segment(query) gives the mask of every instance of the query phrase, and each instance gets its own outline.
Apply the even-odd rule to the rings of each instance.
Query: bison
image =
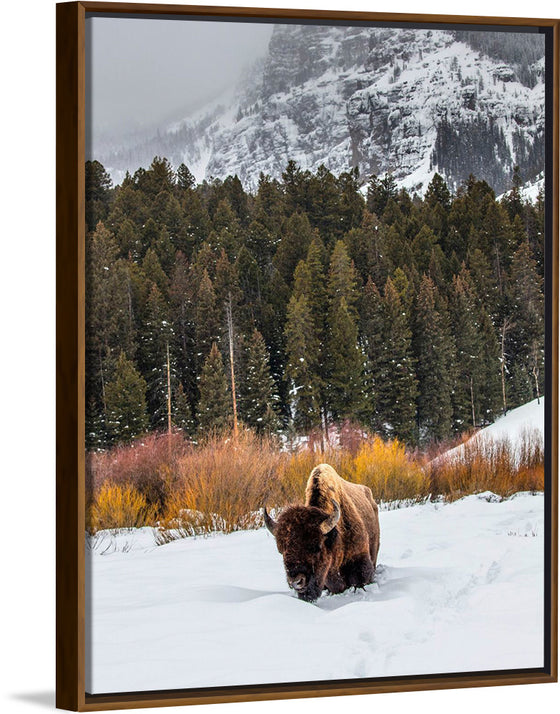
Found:
[[[295,590],[299,599],[311,602],[316,601],[324,589],[333,594],[340,593],[350,587],[361,588],[372,582],[376,565],[380,534],[377,504],[374,500],[370,488],[345,481],[329,464],[320,464],[313,469],[307,482],[305,504],[289,506],[281,513],[276,521],[264,510],[264,521],[269,531],[274,535],[278,551],[282,554],[289,586]]]

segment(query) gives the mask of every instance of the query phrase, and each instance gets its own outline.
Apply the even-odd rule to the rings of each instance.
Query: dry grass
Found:
[[[515,444],[508,440],[472,439],[464,444],[451,456],[438,458],[431,462],[429,469],[432,492],[442,494],[452,500],[467,494],[489,490],[501,496],[506,497],[520,491],[542,491],[544,487],[544,452],[541,434],[535,430],[524,432],[520,440]]]
[[[278,490],[277,481],[284,455],[273,440],[255,436],[251,431],[243,431],[236,440],[212,436],[200,447],[191,447],[178,465],[175,488],[168,498],[162,516],[162,526],[180,523],[184,528],[207,532],[217,530],[228,532],[261,526],[262,520],[259,510],[262,505],[273,500]]]
[[[89,527],[93,530],[150,525],[158,526],[158,541],[162,543],[177,538],[217,531],[228,532],[262,526],[261,507],[281,508],[290,503],[303,501],[307,479],[313,467],[322,462],[330,463],[345,479],[370,486],[378,502],[415,501],[438,495],[450,500],[472,493],[489,490],[506,497],[519,490],[543,490],[544,476],[542,437],[536,432],[527,432],[515,446],[506,441],[469,440],[457,450],[454,457],[440,456],[430,461],[426,455],[408,452],[402,443],[351,431],[336,448],[317,439],[296,451],[283,450],[275,439],[258,437],[250,431],[242,431],[237,439],[214,435],[197,445],[188,442],[177,434],[170,438],[152,435],[135,444],[88,456]]]

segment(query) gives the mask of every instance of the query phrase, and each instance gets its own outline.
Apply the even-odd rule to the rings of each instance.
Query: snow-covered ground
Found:
[[[534,667],[543,666],[543,495],[520,494],[500,503],[482,493],[447,505],[432,503],[381,513],[381,546],[377,582],[362,591],[322,597],[314,605],[298,600],[289,591],[273,537],[265,529],[204,538],[189,538],[155,548],[150,528],[124,533],[115,539],[103,534],[88,553],[88,663],[87,690],[92,693],[266,683]]]

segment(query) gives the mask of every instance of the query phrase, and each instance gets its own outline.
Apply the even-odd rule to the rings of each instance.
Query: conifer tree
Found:
[[[364,420],[367,426],[381,434],[383,427],[383,405],[380,399],[381,384],[386,377],[385,358],[386,342],[385,328],[386,324],[383,300],[376,285],[370,277],[366,283],[360,303],[360,343],[366,359],[364,370],[365,397],[364,412]]]
[[[175,338],[169,312],[169,307],[157,286],[153,283],[146,307],[146,319],[140,336],[139,361],[146,379],[148,408],[152,428],[166,428],[168,418],[168,368],[170,372],[172,390],[177,382],[177,366],[174,352]],[[171,356],[168,364],[168,355]]]
[[[106,221],[109,210],[109,206],[112,183],[110,176],[99,161],[86,161],[85,168],[85,188],[86,210],[86,224],[89,231],[94,231],[99,221]]]
[[[358,342],[358,330],[356,312],[349,307],[345,296],[341,296],[331,307],[329,311],[329,320],[327,336],[327,361],[325,372],[327,377],[326,394],[328,410],[335,421],[347,419],[359,421],[366,406],[365,383],[365,359]]]
[[[384,425],[389,425],[390,431],[388,435],[396,437],[410,445],[416,442],[416,399],[418,395],[414,361],[412,353],[412,334],[404,306],[394,282],[388,277],[385,288],[383,304],[384,310],[383,350],[380,362],[381,372],[377,382],[378,408]]]
[[[392,267],[389,257],[386,237],[387,233],[384,225],[371,213],[365,210],[361,224],[348,232],[344,237],[344,243],[362,281],[364,285],[370,276],[375,284],[383,285]]]
[[[302,213],[294,213],[285,223],[282,230],[282,237],[274,257],[274,265],[287,285],[292,285],[294,272],[298,262],[306,257],[309,246],[313,238],[313,232],[307,215]]]
[[[285,200],[281,185],[276,179],[272,179],[261,172],[259,178],[257,194],[255,198],[254,215],[254,220],[264,226],[271,235],[276,237],[285,217]]]
[[[163,269],[155,249],[149,248],[146,253],[142,262],[142,269],[147,280],[151,283],[156,284],[162,295],[166,296],[169,288],[167,275]]]
[[[342,231],[339,189],[335,177],[324,165],[320,165],[315,175],[310,178],[307,195],[309,219],[313,227],[318,230],[327,245],[332,245],[335,239],[340,236]]]
[[[282,174],[282,186],[284,194],[284,199],[288,215],[291,215],[306,208],[306,175],[293,160],[289,160],[285,170]]]
[[[177,355],[178,380],[190,405],[191,411],[197,400],[197,385],[196,378],[198,366],[200,362],[197,358],[197,348],[195,340],[196,302],[197,289],[194,271],[183,254],[179,251],[176,256],[175,265],[171,276],[170,291],[170,311],[175,341],[175,348]]]
[[[219,254],[223,249],[231,260],[235,260],[241,244],[241,229],[240,222],[228,199],[224,199],[219,202],[213,217],[214,239],[212,243],[215,252]]]
[[[194,188],[196,182],[194,176],[185,164],[181,163],[177,170],[177,184],[179,188],[185,191],[190,190]]]
[[[290,299],[287,310],[287,318],[284,333],[286,344],[286,361],[285,374],[289,384],[289,392],[290,406],[294,427],[298,430],[306,432],[320,425],[321,416],[320,409],[320,396],[322,383],[319,368],[318,356],[319,350],[319,342],[315,333],[313,318],[307,298],[303,295],[298,298],[294,296]]]
[[[259,433],[276,431],[280,425],[277,413],[278,397],[275,383],[270,371],[269,356],[267,348],[261,333],[255,329],[247,346],[244,374],[244,378],[240,386],[240,395],[239,404],[242,421]]]
[[[352,229],[358,227],[361,223],[363,218],[365,207],[365,202],[360,192],[359,169],[356,167],[350,171],[341,173],[337,181],[339,191],[340,195],[338,212],[339,216],[340,230],[342,234],[346,233]]]
[[[163,191],[172,193],[175,183],[175,176],[173,168],[168,159],[156,156],[147,171],[137,171],[135,175],[138,187],[146,196],[149,200],[153,201],[158,194]]]
[[[214,431],[221,431],[231,426],[232,410],[232,404],[229,389],[229,384],[227,379],[221,354],[216,343],[214,342],[204,363],[199,380],[199,386],[200,398],[197,411],[199,430],[203,433]]]
[[[434,249],[439,248],[436,236],[428,226],[424,225],[415,237],[412,244],[412,250],[417,269],[421,273],[429,274],[430,270],[430,263]]]
[[[418,420],[420,441],[424,443],[447,438],[451,434],[452,409],[451,396],[453,381],[454,344],[450,332],[448,318],[443,303],[435,285],[429,277],[423,276],[417,299],[413,343],[417,367],[416,372],[418,380]]]
[[[149,421],[147,415],[146,396],[146,383],[131,361],[127,359],[125,353],[121,352],[116,364],[115,372],[111,381],[106,385],[106,421],[111,440],[116,443],[125,443],[147,430]]]
[[[88,409],[88,418],[95,420],[98,425],[106,406],[105,386],[112,375],[121,349],[128,349],[131,354],[134,350],[134,326],[131,318],[129,294],[129,278],[126,262],[118,260],[118,245],[112,233],[100,222],[95,231],[88,238],[86,260],[86,284],[87,288],[86,313],[86,403],[94,410]],[[90,425],[86,425],[86,430],[90,431]]]
[[[193,433],[194,429],[194,423],[192,407],[182,383],[180,382],[177,388],[174,390],[172,402],[172,419],[174,425],[186,433]]]
[[[262,222],[254,220],[249,225],[244,234],[244,246],[252,255],[263,272],[268,271],[276,248],[276,240],[274,234]]]
[[[456,383],[453,390],[454,428],[460,432],[468,426],[475,427],[480,423],[480,398],[483,374],[482,363],[487,357],[483,354],[483,345],[479,311],[468,271],[464,268],[459,275],[454,276],[450,301],[450,315],[455,344]]]
[[[293,293],[297,298],[303,295],[307,297],[319,341],[323,341],[327,308],[327,291],[325,271],[325,249],[317,234],[311,243],[305,260],[299,262],[294,275]]]
[[[356,272],[345,245],[343,241],[339,240],[335,245],[331,256],[328,279],[328,296],[330,305],[334,306],[343,298],[346,302],[346,307],[351,313],[355,314],[355,306],[358,298],[358,294],[356,290],[357,284],[357,277]]]
[[[221,338],[223,321],[223,312],[217,304],[216,296],[212,282],[206,270],[204,270],[198,287],[194,318],[195,322],[195,343],[198,364],[202,364],[206,358],[211,348],[213,342],[220,342]]]
[[[514,318],[514,323],[510,332],[508,352],[511,359],[511,371],[513,376],[511,393],[512,407],[541,395],[543,388],[544,346],[544,308],[543,281],[538,272],[536,262],[532,256],[529,244],[526,239],[513,255],[508,291],[508,295]]]
[[[323,361],[323,370],[326,377],[325,399],[327,409],[335,420],[350,419],[359,420],[366,406],[365,387],[365,359],[358,340],[358,316],[356,305],[358,300],[356,272],[343,241],[338,240],[331,256],[327,286],[328,312],[326,339]]]
[[[396,184],[391,174],[387,174],[380,180],[377,176],[372,175],[368,184],[367,193],[367,207],[370,212],[374,213],[378,216],[382,216],[390,200],[396,198],[398,193]]]

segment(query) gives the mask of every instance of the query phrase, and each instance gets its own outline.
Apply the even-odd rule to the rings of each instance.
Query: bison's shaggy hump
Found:
[[[265,513],[265,522],[270,531],[275,535],[278,549],[282,554],[289,584],[296,590],[300,599],[315,600],[324,588],[333,593],[341,592],[351,586],[362,587],[371,582],[374,574],[379,544],[378,508],[368,487],[348,482],[341,478],[329,464],[320,464],[312,470],[306,488],[305,505],[288,507],[275,522]]]

